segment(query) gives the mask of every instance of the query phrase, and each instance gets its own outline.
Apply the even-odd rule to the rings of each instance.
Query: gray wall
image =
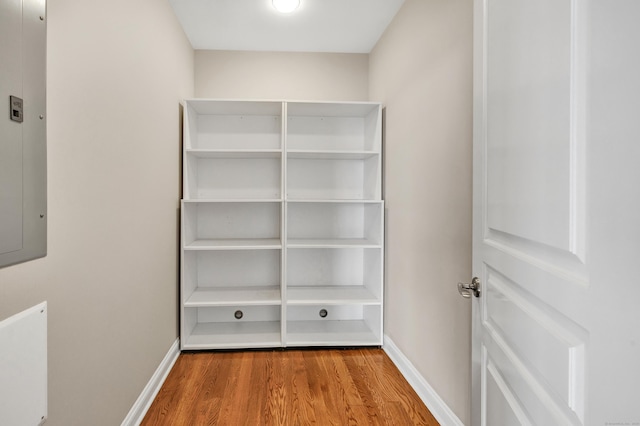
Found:
[[[387,235],[385,332],[462,421],[468,424],[470,419],[470,303],[457,295],[456,282],[471,279],[471,166],[472,130],[472,0],[407,0],[373,50],[370,55],[217,51],[195,51],[195,93],[197,97],[234,98],[381,101],[386,107],[385,197],[387,208]]]
[[[197,97],[330,100],[370,100],[383,102],[386,107],[385,196],[387,208],[387,235],[385,332],[462,421],[468,424],[470,419],[470,304],[457,294],[456,283],[471,279],[471,161],[472,137],[472,0],[407,0],[373,50],[370,55],[215,51],[195,51],[195,93]]]
[[[81,1],[57,0],[48,2],[48,243],[48,257],[0,270],[0,320],[46,299],[49,303],[49,425],[119,425],[177,336],[177,252],[180,168],[180,99],[193,96],[193,52],[167,1],[141,0]]]
[[[397,345],[444,401],[465,424],[470,424],[470,303],[457,295],[456,282],[469,280],[471,272],[471,192],[472,120],[472,0],[407,0],[370,54],[370,98],[386,104],[385,195],[387,209],[385,334]]]
[[[202,98],[284,99],[346,101],[366,101],[368,97],[368,54],[312,53],[262,52],[230,51],[215,51],[197,50],[195,54],[195,96]]]
[[[347,54],[196,51],[194,55],[167,2],[114,0],[110,2],[58,0],[49,2],[48,103],[49,257],[0,270],[0,320],[44,300],[49,300],[49,425],[89,424],[111,425],[120,423],[177,336],[177,253],[179,182],[179,101],[186,97],[382,101],[386,106],[386,198],[388,210],[386,332],[460,418],[469,424],[469,304],[454,291],[456,282],[471,277],[471,65],[472,0],[407,0],[371,55]]]

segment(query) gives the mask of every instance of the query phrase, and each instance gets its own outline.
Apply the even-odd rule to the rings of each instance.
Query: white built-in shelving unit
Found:
[[[377,103],[358,103],[212,100],[196,99],[185,102],[184,132],[181,273],[181,345],[184,350],[306,346],[382,345],[384,209],[381,193],[382,158],[381,151],[381,106]]]

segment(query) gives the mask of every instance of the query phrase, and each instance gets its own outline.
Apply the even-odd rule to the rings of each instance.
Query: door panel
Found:
[[[474,0],[474,153],[473,272],[480,280],[480,297],[472,300],[472,425],[639,425],[640,341],[640,286],[636,280],[640,255],[640,190],[640,114],[640,3],[636,0],[591,1],[587,0]]]
[[[573,400],[578,384],[575,377],[584,376],[584,339],[571,332],[570,320],[560,313],[549,309],[548,305],[538,298],[528,293],[519,286],[495,271],[489,270],[485,287],[485,312],[487,316],[485,326],[490,333],[500,339],[548,389],[548,393],[553,393],[566,405],[575,408],[577,401]]]
[[[519,403],[516,399],[493,363],[488,363],[485,367],[488,373],[486,377],[486,385],[483,390],[488,405],[495,408],[486,414],[486,418],[482,420],[484,424],[511,426],[523,424],[531,424],[523,411]]]
[[[487,348],[493,348],[490,352],[506,378],[518,400],[530,402],[524,407],[534,419],[538,413],[548,412],[564,423],[574,424],[570,419],[584,418],[584,389],[586,332],[563,314],[551,308],[544,301],[529,293],[520,286],[490,269],[485,284],[484,312],[486,317],[483,323],[488,339]],[[558,423],[545,423],[533,422],[541,425]],[[547,406],[556,407],[550,411]]]
[[[485,365],[487,385],[484,391],[486,395],[486,406],[490,408],[485,413],[487,420],[486,425],[534,425],[549,426],[575,424],[570,413],[560,405],[548,399],[545,391],[541,389],[540,383],[530,374],[525,366],[498,340],[486,349],[493,353],[493,357],[488,357]],[[504,403],[506,403],[519,421],[513,423],[510,415],[505,415]],[[492,382],[496,383],[492,390]]]
[[[531,424],[535,425],[584,424],[586,397],[586,349],[588,344],[587,307],[590,283],[585,216],[585,98],[584,57],[586,16],[580,0],[548,0],[532,2],[521,0],[476,0],[474,126],[474,272],[482,281],[482,298],[474,300],[474,376],[473,416],[475,425]]]
[[[570,252],[570,227],[572,222],[570,201],[571,181],[572,134],[571,109],[575,103],[571,96],[572,66],[571,1],[550,0],[530,2],[507,0],[488,0],[485,20],[487,45],[486,58],[486,70],[487,194],[487,225],[490,230],[499,231],[507,241],[518,238],[530,243],[546,245]],[[544,204],[546,208],[541,212],[538,207]]]

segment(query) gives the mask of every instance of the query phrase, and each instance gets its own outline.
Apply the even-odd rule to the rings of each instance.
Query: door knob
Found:
[[[476,297],[480,297],[480,281],[478,277],[474,277],[471,283],[463,283],[459,282],[457,286],[458,286],[458,290],[460,294],[465,298],[470,298],[472,294]]]

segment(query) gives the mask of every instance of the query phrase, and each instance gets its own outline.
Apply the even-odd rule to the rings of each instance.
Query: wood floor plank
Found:
[[[316,401],[311,392],[309,386],[308,371],[307,371],[302,351],[295,351],[287,352],[292,362],[292,372],[287,381],[292,396],[291,399],[292,404],[291,409],[291,414],[292,424],[297,425],[308,425],[317,424],[315,413],[316,409]]]
[[[224,360],[222,368],[228,369],[228,373],[224,385],[222,385],[222,397],[218,417],[218,423],[223,424],[228,423],[233,420],[235,421],[235,411],[237,402],[235,399],[238,393],[242,391],[242,387],[243,379],[240,374],[245,375],[251,371],[251,364],[243,365],[243,357],[246,357],[250,354],[242,353],[238,353],[236,357],[229,358],[227,352],[222,354]]]
[[[250,372],[246,376],[243,388],[237,392],[235,400],[235,408],[239,415],[237,416],[238,424],[258,424],[264,416],[269,399],[267,381],[269,375],[267,366],[268,362],[265,352],[251,352],[250,360],[251,364]]]
[[[335,367],[335,375],[337,380],[345,395],[345,398],[348,404],[354,406],[362,406],[363,402],[359,392],[355,385],[352,377],[345,362],[345,357],[354,352],[352,351],[336,351],[337,356],[333,358]]]
[[[285,387],[285,376],[288,371],[287,356],[274,356],[274,352],[271,353],[270,367],[267,382],[267,395],[268,403],[266,416],[264,417],[266,424],[286,424],[287,408]]]
[[[317,352],[313,351],[306,351],[303,353],[307,372],[307,378],[312,398],[316,401],[315,408],[316,418],[319,424],[336,425],[342,424],[340,414],[336,412],[331,395],[327,395],[326,375],[319,361]]]
[[[281,350],[198,352],[181,354],[141,424],[145,426],[154,425],[289,425],[295,426],[314,425],[414,425],[438,426],[437,422],[385,353],[377,348],[355,349],[293,349]]]
[[[378,403],[374,397],[373,393],[366,376],[363,372],[363,360],[359,353],[355,352],[345,357],[345,363],[363,402],[363,404],[366,409],[367,415],[373,424],[386,424],[380,411]]]
[[[410,386],[406,382],[400,372],[390,359],[386,356],[382,356],[378,358],[370,357],[362,357],[365,364],[368,364],[368,368],[373,371],[382,371],[385,373],[378,376],[380,387],[384,392],[383,399],[396,402],[402,406],[403,412],[408,414],[412,421],[410,424],[423,425],[429,425],[436,421],[430,413],[414,409],[422,404],[420,398]]]
[[[322,364],[322,368],[326,375],[327,388],[323,395],[330,397],[333,402],[335,412],[342,415],[340,424],[357,425],[357,417],[353,409],[353,405],[363,405],[356,390],[355,394],[351,392],[351,382],[350,377],[341,375],[338,366],[342,357],[339,350],[327,350],[325,355],[317,357]]]
[[[213,373],[219,369],[219,359],[213,358],[207,363],[202,376],[202,385],[194,403],[194,408],[193,408],[196,418],[205,420],[201,423],[203,424],[212,423],[217,421],[217,414],[219,409],[221,398],[215,396],[215,389],[218,376]],[[201,358],[205,360],[203,357],[198,357]]]

